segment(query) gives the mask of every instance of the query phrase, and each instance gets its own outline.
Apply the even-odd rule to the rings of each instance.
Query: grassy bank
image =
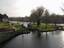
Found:
[[[29,33],[25,31],[26,29],[22,27],[23,26],[17,23],[15,24],[16,23],[12,24],[14,23],[8,23],[0,22],[0,31],[3,30],[3,32],[0,32],[0,44],[4,43],[5,42],[11,38],[14,38],[12,37],[16,36],[20,34],[24,34]],[[5,28],[6,30],[10,30],[14,29],[16,31],[10,31],[12,32],[6,31],[5,32]]]
[[[51,24],[47,24],[47,25],[43,23],[41,23],[38,27],[37,24],[32,24],[32,29],[37,29],[43,31],[55,30],[55,25]]]
[[[16,32],[21,32],[26,28],[21,27],[23,26],[18,23],[10,23],[0,22],[0,30],[3,30],[4,33],[6,29],[7,30],[9,31],[10,30],[12,32],[11,30],[15,30],[13,32],[15,31]]]

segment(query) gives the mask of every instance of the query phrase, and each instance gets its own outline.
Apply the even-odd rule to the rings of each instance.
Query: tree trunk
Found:
[[[37,29],[38,31],[37,32],[37,36],[40,37],[41,35],[41,31],[40,33],[39,29]],[[40,20],[38,20],[37,22],[37,26],[38,28],[40,24]]]

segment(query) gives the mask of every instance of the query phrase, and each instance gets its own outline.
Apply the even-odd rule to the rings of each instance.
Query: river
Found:
[[[47,39],[46,36],[45,32],[43,33],[41,33],[41,37],[37,37],[36,33],[33,33],[20,35],[14,38],[4,45],[3,48],[64,48],[64,31],[55,31],[52,33],[53,32],[48,32]]]
[[[11,23],[19,23],[20,25],[23,24],[26,28],[27,26],[30,22],[23,22],[19,21],[21,22],[13,21],[8,21]]]

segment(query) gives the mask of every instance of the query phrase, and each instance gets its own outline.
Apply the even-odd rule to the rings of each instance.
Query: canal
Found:
[[[12,39],[6,43],[3,47],[4,48],[64,48],[64,31],[55,31],[52,33],[53,32],[48,32],[47,38],[45,32],[43,33],[41,33],[41,37],[37,37],[37,34],[35,33],[26,34],[20,35]]]

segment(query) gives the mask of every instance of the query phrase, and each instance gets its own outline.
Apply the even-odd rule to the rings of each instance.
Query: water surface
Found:
[[[64,48],[64,31],[55,31],[57,32],[50,33],[49,32],[47,37],[46,39],[46,34],[45,33],[41,33],[41,37],[37,37],[37,34],[36,33],[32,33],[28,34],[20,35],[14,38],[7,43],[5,45],[3,48]]]

